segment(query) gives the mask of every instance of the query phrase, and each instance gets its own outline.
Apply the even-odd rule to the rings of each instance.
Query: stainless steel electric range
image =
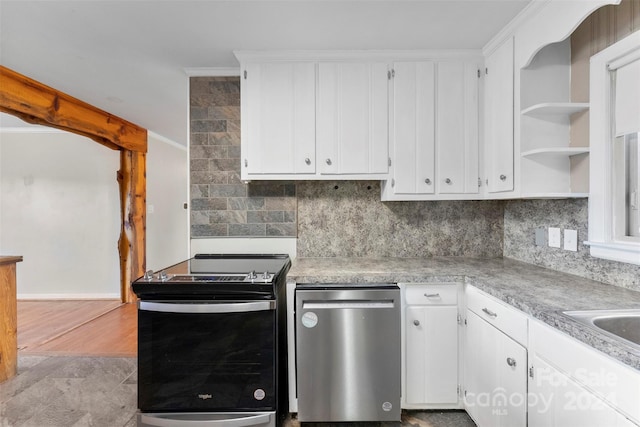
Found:
[[[287,414],[286,337],[286,312],[285,281],[291,262],[287,255],[243,255],[199,254],[190,259],[157,272],[149,272],[132,283],[133,291],[140,297],[138,315],[138,426],[277,426]]]

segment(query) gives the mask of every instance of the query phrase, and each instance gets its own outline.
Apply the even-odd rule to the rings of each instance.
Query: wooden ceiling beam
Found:
[[[112,149],[124,149],[138,152],[147,153],[147,130],[97,108],[91,105],[20,74],[0,65],[0,110],[19,117],[28,122],[53,127],[85,136]]]

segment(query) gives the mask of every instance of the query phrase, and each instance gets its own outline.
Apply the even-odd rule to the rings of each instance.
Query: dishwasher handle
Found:
[[[387,309],[395,307],[395,301],[392,299],[388,300],[318,300],[302,301],[302,309],[314,309],[318,310],[325,309]]]

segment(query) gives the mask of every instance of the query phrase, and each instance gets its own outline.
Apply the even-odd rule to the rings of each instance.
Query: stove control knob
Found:
[[[257,275],[255,271],[256,270],[254,270],[249,273],[248,278],[252,280],[257,279]]]
[[[144,279],[149,281],[153,279],[153,274],[154,274],[153,270],[149,270],[145,272],[143,277]]]
[[[166,281],[168,278],[167,272],[163,271],[159,273],[158,276],[161,281]]]
[[[269,280],[269,273],[265,271],[263,274],[263,278],[265,281]]]

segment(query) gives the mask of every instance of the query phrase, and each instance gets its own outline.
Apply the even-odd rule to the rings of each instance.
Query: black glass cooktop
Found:
[[[275,294],[275,284],[285,276],[291,265],[290,256],[283,254],[198,254],[192,258],[155,272],[149,271],[132,283],[132,290],[142,299],[166,299],[170,298],[189,299],[205,297],[215,299],[264,299],[273,298]]]

